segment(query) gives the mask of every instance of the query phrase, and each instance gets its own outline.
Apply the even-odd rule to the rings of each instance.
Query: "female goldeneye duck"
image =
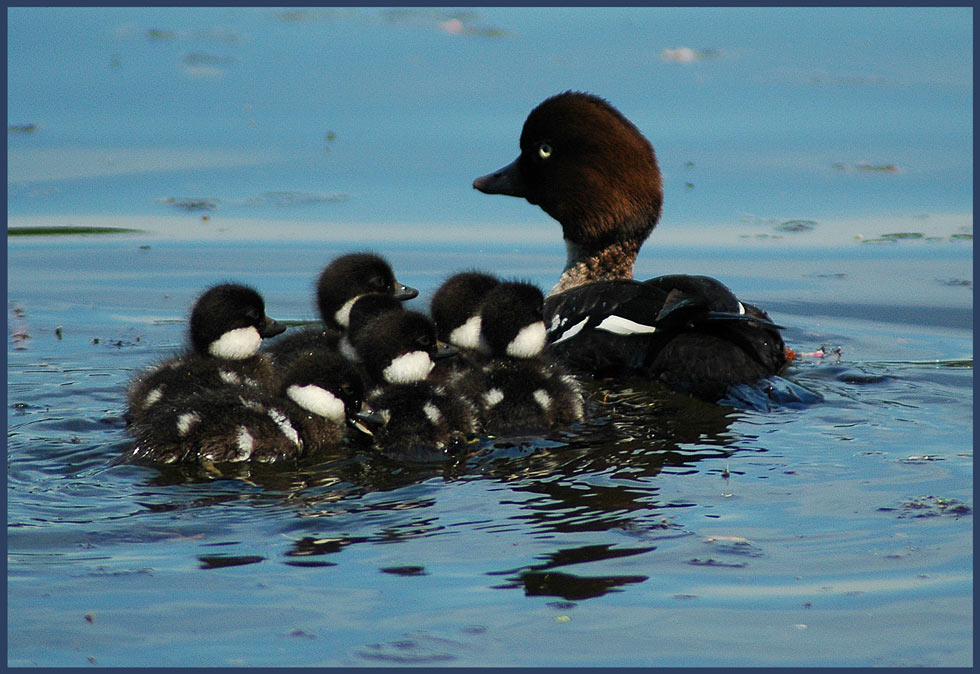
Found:
[[[322,353],[298,359],[285,375],[279,395],[226,388],[200,392],[175,398],[157,406],[128,429],[136,441],[123,459],[130,462],[181,463],[273,462],[297,458],[341,445],[346,425],[355,426],[360,433],[366,429],[356,416],[361,410],[363,385],[355,368],[338,354]]]
[[[220,284],[205,291],[194,304],[189,321],[190,350],[157,366],[133,380],[129,386],[127,419],[132,423],[163,399],[223,386],[259,388],[269,385],[275,380],[271,364],[258,350],[263,339],[280,334],[287,328],[266,315],[262,297],[252,288],[237,284]]]
[[[424,380],[432,370],[437,359],[456,354],[454,349],[440,345],[436,337],[436,330],[431,320],[423,314],[413,311],[387,312],[371,319],[352,337],[352,344],[371,384],[376,386],[386,384],[409,383]]]
[[[544,100],[527,117],[520,138],[520,154],[512,164],[475,180],[473,187],[486,193],[521,197],[537,205],[561,224],[567,251],[566,268],[545,301],[544,314],[553,351],[580,372],[602,376],[641,375],[709,400],[722,398],[730,385],[753,382],[781,371],[788,362],[779,329],[763,310],[738,300],[725,285],[707,277],[664,276],[641,283],[633,280],[633,265],[641,246],[660,218],[663,195],[661,176],[653,148],[637,128],[607,101],[586,93],[566,92]]]
[[[390,265],[384,258],[372,253],[354,253],[341,256],[330,262],[319,275],[316,286],[316,305],[323,326],[309,326],[270,343],[266,350],[275,359],[277,366],[286,366],[298,356],[320,350],[337,350],[345,333],[348,329],[352,307],[363,297],[370,294],[386,295],[397,301],[404,301],[417,297],[418,291],[397,281]]]
[[[461,370],[446,383],[449,388],[477,404],[484,431],[492,435],[541,433],[549,429],[583,421],[583,398],[577,381],[560,366],[542,354],[546,343],[546,331],[543,319],[543,295],[540,289],[529,283],[512,281],[501,283],[486,294],[480,306],[481,326],[479,349],[484,358],[473,360],[469,368]]]

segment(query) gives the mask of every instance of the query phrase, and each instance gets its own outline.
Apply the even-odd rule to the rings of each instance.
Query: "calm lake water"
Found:
[[[105,235],[8,237],[7,649],[9,666],[547,666],[971,666],[973,662],[973,9],[521,9],[10,8],[8,12],[8,227],[120,227],[140,231]],[[421,289],[420,309],[446,275],[473,266],[551,287],[565,254],[558,225],[525,201],[476,193],[471,180],[514,159],[523,118],[539,100],[568,88],[605,96],[644,131],[658,152],[665,179],[665,213],[636,264],[639,278],[677,272],[711,274],[772,315],[800,357],[786,376],[814,399],[758,409],[700,403],[635,382],[588,386],[596,416],[581,428],[544,438],[502,438],[449,465],[411,466],[340,452],[311,463],[220,474],[110,465],[126,446],[124,388],[131,376],[182,346],[190,304],[205,286],[225,279],[251,283],[264,294],[270,316],[293,321],[313,320],[312,281],[330,259],[350,250],[372,249],[389,257],[400,280]]]

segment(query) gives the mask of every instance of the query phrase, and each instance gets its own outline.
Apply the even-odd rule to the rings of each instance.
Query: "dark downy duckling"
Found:
[[[348,328],[352,308],[359,299],[370,294],[386,295],[397,301],[404,301],[417,297],[418,291],[397,281],[390,265],[384,258],[372,253],[353,253],[338,257],[325,267],[318,278],[316,292],[316,305],[323,325],[303,328],[270,343],[266,349],[279,367],[286,367],[294,358],[320,350],[337,350]]]
[[[162,401],[200,391],[226,387],[244,387],[257,390],[271,385],[275,378],[270,361],[258,351],[263,339],[282,333],[286,328],[266,315],[262,297],[252,288],[237,284],[220,284],[205,291],[194,304],[189,321],[190,348],[186,352],[155,367],[134,379],[129,386],[127,419],[131,424]]]
[[[641,283],[633,280],[633,267],[638,251],[660,218],[663,194],[660,172],[652,145],[629,120],[605,100],[585,93],[567,92],[546,99],[530,113],[521,132],[519,157],[508,166],[475,180],[473,187],[486,193],[524,197],[561,223],[567,250],[566,268],[545,301],[545,316],[554,352],[578,371],[599,376],[644,376],[709,400],[720,399],[731,385],[749,383],[780,372],[789,362],[779,329],[761,309],[739,301],[727,287],[710,277],[663,276]]]
[[[437,329],[437,337],[442,341],[463,349],[477,349],[479,345],[480,329],[480,320],[479,308],[484,296],[491,290],[500,284],[500,279],[490,274],[478,271],[468,271],[454,274],[443,282],[433,295],[430,305],[430,312]]]
[[[477,404],[484,432],[493,435],[520,435],[539,434],[551,429],[579,422],[583,419],[583,397],[577,381],[543,353],[546,343],[546,331],[543,319],[543,295],[540,289],[528,282],[503,282],[487,293],[480,304],[481,330],[479,349],[481,356],[472,359],[471,365],[450,378],[447,386]]]
[[[268,463],[298,458],[341,445],[347,424],[365,430],[355,415],[361,411],[363,384],[355,368],[338,354],[326,352],[297,359],[284,376],[278,396],[228,388],[195,393],[158,405],[128,429],[136,441],[123,460],[142,463],[220,463],[257,462]]]
[[[436,360],[454,354],[453,350],[439,347],[435,326],[427,317],[416,312],[390,312],[372,319],[354,336],[353,342],[369,379],[375,387],[367,396],[368,405],[372,410],[371,419],[375,425],[375,441],[378,449],[383,455],[401,460],[420,461],[440,460],[452,455],[468,437],[477,431],[475,410],[472,404],[428,379]]]

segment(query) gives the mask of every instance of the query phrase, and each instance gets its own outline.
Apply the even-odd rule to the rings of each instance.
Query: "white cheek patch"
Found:
[[[148,408],[157,402],[162,398],[163,393],[161,388],[157,387],[148,392],[144,398],[142,402],[142,408]]]
[[[347,415],[344,402],[328,391],[318,386],[310,384],[304,386],[292,385],[288,387],[286,392],[288,397],[303,408],[335,423],[342,423]]]
[[[738,313],[743,316],[746,312],[744,305],[739,301],[737,302],[738,308]]]
[[[349,361],[356,363],[361,362],[360,356],[357,354],[356,350],[350,342],[347,335],[345,335],[340,341],[338,345],[338,349],[341,355]]]
[[[428,401],[423,407],[423,410],[426,416],[433,424],[438,425],[442,422],[443,416],[439,409],[435,405]]]
[[[232,360],[239,360],[251,357],[258,351],[262,339],[255,327],[249,326],[228,331],[208,346],[208,353],[217,358]]]
[[[532,358],[537,356],[541,352],[545,345],[547,337],[546,329],[543,320],[521,328],[518,334],[508,345],[506,349],[506,354],[511,357],[516,358]]]
[[[238,452],[237,456],[232,460],[245,461],[250,457],[254,448],[254,439],[246,426],[239,426],[236,439]]]
[[[277,409],[271,408],[267,410],[267,414],[277,425],[281,433],[298,448],[302,448],[302,442],[297,432],[290,422],[287,416]]]
[[[342,327],[346,329],[349,325],[350,315],[351,310],[355,302],[363,296],[361,295],[357,295],[346,302],[334,313],[334,320]]]
[[[481,316],[477,314],[471,317],[464,323],[453,330],[449,335],[449,342],[454,345],[460,348],[471,349],[476,349],[480,346]]]
[[[417,351],[404,354],[395,358],[388,367],[383,370],[382,375],[387,382],[395,384],[406,383],[411,383],[423,380],[428,376],[434,365],[428,353],[423,351]]]
[[[544,389],[538,389],[533,392],[533,398],[545,412],[549,411],[552,403],[551,397]]]
[[[596,329],[620,335],[643,334],[652,333],[656,331],[656,327],[643,324],[615,315],[610,315],[599,324]]]
[[[502,401],[504,397],[503,392],[497,388],[492,388],[483,395],[485,405],[488,409],[493,407]]]
[[[559,338],[552,344],[558,344],[575,336],[583,329],[588,321],[588,317],[571,327]],[[553,324],[557,321],[557,317],[553,320]],[[552,329],[554,330],[554,324]]]
[[[186,436],[200,420],[200,416],[195,412],[188,412],[180,415],[177,420],[177,427],[178,435],[182,437]]]

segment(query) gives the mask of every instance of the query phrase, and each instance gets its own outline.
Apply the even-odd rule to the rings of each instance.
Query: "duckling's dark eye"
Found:
[[[417,342],[420,346],[428,348],[428,347],[432,346],[432,339],[427,335],[421,335],[417,340]]]
[[[383,277],[379,276],[375,276],[370,278],[368,282],[370,286],[379,290],[384,290],[388,288],[388,285]]]
[[[542,159],[547,159],[552,155],[553,149],[551,145],[547,143],[540,143],[537,148],[539,157]]]

